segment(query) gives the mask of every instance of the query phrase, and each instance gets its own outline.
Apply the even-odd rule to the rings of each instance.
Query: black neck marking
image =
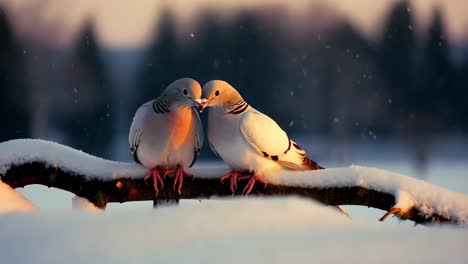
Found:
[[[155,113],[160,114],[168,113],[170,112],[169,107],[164,101],[160,99],[156,99],[155,101],[154,99],[152,106]]]
[[[243,112],[247,109],[249,105],[243,100],[240,101],[232,106],[230,111],[227,113],[232,114],[239,114]]]

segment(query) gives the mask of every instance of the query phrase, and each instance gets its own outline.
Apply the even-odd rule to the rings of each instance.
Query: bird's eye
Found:
[[[183,94],[186,95],[188,95],[188,93],[187,89],[184,88],[183,90]]]
[[[215,93],[215,96],[218,96],[220,93],[218,89]]]

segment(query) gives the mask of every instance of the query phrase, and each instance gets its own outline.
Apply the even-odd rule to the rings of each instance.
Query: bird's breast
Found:
[[[212,143],[219,146],[227,143],[226,140],[235,138],[239,132],[239,124],[238,120],[231,118],[231,116],[227,116],[222,112],[218,109],[210,109],[208,120],[208,135]]]
[[[192,138],[194,124],[193,123],[193,116],[191,107],[177,112],[172,112],[169,117],[172,127],[170,135],[169,140],[172,144],[171,145],[176,149],[180,148],[183,144],[187,142],[187,140]]]

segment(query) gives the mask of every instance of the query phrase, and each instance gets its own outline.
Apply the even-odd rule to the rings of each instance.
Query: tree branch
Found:
[[[233,196],[227,184],[222,184],[218,178],[201,178],[187,179],[184,183],[181,196],[171,188],[173,178],[166,178],[164,187],[156,197],[151,184],[147,185],[142,179],[125,178],[113,179],[101,179],[64,171],[61,167],[47,165],[45,162],[34,162],[11,166],[0,179],[14,188],[21,187],[32,184],[41,184],[49,187],[53,187],[68,191],[85,198],[100,208],[105,208],[108,202],[127,202],[132,201],[186,199],[201,199],[213,196]],[[253,190],[254,195],[266,196],[271,195],[279,196],[294,195],[313,199],[327,205],[361,205],[390,211],[395,204],[395,195],[361,187],[332,187],[326,188],[302,187],[268,184],[266,188],[259,184]],[[413,208],[405,213],[398,215],[403,219],[408,219],[418,223],[439,222],[451,222],[456,223],[458,221],[436,214],[430,216],[421,214],[417,208]],[[243,190],[245,182],[240,182],[238,189]],[[235,195],[240,195],[237,191]]]
[[[195,179],[185,179],[181,195],[172,189],[173,177],[167,178],[157,197],[151,183],[146,184],[143,179],[146,169],[136,164],[105,160],[65,146],[48,141],[27,139],[19,139],[0,143],[0,180],[14,188],[35,184],[40,184],[65,190],[87,199],[100,208],[105,208],[107,203],[152,200],[201,199],[207,199],[213,196],[232,197],[229,185],[220,183],[220,176],[227,172],[227,168],[204,168],[200,166],[188,171],[195,175]],[[332,169],[302,172],[282,171],[264,175],[268,184],[264,189],[262,184],[256,184],[251,195],[266,196],[288,196],[293,195],[313,199],[327,205],[361,205],[390,211],[381,218],[382,221],[390,215],[396,213],[400,218],[413,220],[417,223],[451,223],[468,224],[468,196],[435,186],[420,180],[378,169],[354,166],[350,168]],[[246,181],[240,181],[236,195],[240,195],[240,191],[244,188]]]

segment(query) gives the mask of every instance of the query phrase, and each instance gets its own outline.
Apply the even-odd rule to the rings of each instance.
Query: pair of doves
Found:
[[[208,118],[208,138],[210,147],[215,154],[220,157],[232,168],[231,172],[223,176],[221,180],[230,179],[230,188],[234,193],[238,179],[249,179],[242,193],[250,194],[256,181],[266,184],[263,176],[265,172],[283,169],[296,170],[310,170],[323,169],[317,163],[309,159],[303,149],[288,137],[275,121],[247,104],[234,87],[224,81],[214,80],[209,82],[202,87],[194,79],[184,78],[175,81],[166,88],[158,98],[142,105],[136,112],[129,133],[129,142],[134,160],[151,170],[145,177],[145,181],[152,177],[154,188],[157,194],[159,190],[158,184],[162,189],[164,182],[160,175],[166,176],[175,172],[173,188],[181,191],[184,176],[193,176],[183,169],[193,166],[202,147],[204,139],[203,129],[198,112],[193,108],[197,108],[201,112],[206,107],[210,107]]]

